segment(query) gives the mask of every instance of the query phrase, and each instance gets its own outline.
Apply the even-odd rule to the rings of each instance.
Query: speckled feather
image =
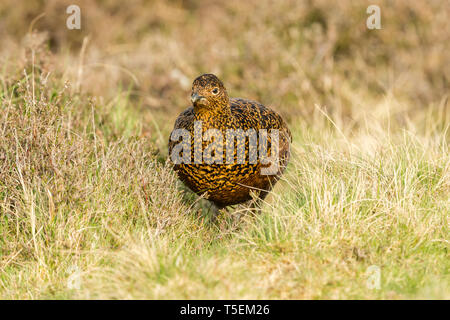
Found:
[[[201,102],[196,101],[193,106],[189,107],[178,116],[173,129],[187,129],[191,135],[191,146],[195,145],[194,128],[194,121],[202,121],[202,133],[212,128],[220,130],[223,134],[224,144],[223,152],[213,156],[223,158],[223,164],[217,163],[208,164],[204,162],[199,164],[194,164],[194,146],[191,150],[191,164],[175,164],[174,167],[180,179],[192,190],[199,195],[204,195],[219,208],[244,202],[251,199],[251,191],[254,190],[262,200],[272,188],[285,169],[289,160],[290,152],[291,133],[282,117],[269,108],[255,101],[238,98],[229,98],[226,90],[222,83],[215,75],[205,74],[194,80],[192,93],[202,97]],[[271,151],[270,129],[279,129],[279,171],[273,175],[261,175],[261,169],[271,164],[262,165],[259,158],[255,164],[249,164],[249,139],[245,139],[245,162],[241,164],[237,163],[227,164],[225,160],[226,129],[241,129],[245,131],[252,128],[257,132],[261,129],[265,129],[269,132],[268,139],[268,155]],[[180,142],[169,140],[169,156],[174,146]],[[201,142],[203,152],[214,138],[210,140]],[[237,160],[237,145],[237,140],[233,155]],[[218,93],[214,94],[213,89],[217,89]]]

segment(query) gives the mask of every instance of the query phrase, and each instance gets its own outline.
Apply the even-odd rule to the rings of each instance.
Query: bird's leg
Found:
[[[250,206],[250,212],[254,215],[261,211],[261,207],[262,203],[267,195],[268,195],[269,191],[260,191],[258,195],[257,196],[255,195],[251,201]]]
[[[215,204],[211,201],[210,212],[212,213],[211,216],[211,221],[214,222],[215,222],[222,212],[226,212],[226,208],[224,207],[220,207]]]
[[[249,209],[249,211],[252,216],[257,215],[260,210],[260,199],[254,199],[253,201],[252,199]]]
[[[261,191],[259,195],[259,201],[262,202],[266,197],[269,193],[269,191]]]
[[[211,211],[212,205],[213,207],[213,202],[209,201],[209,206],[207,210],[208,213],[212,212]],[[214,212],[213,213],[214,215]]]

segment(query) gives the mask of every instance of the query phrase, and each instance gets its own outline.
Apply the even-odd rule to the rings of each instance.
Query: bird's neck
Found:
[[[212,128],[221,129],[232,121],[233,118],[229,104],[226,106],[222,106],[211,109],[204,108],[200,107],[198,108],[194,107],[194,117],[195,121],[201,121],[204,129],[208,129]]]

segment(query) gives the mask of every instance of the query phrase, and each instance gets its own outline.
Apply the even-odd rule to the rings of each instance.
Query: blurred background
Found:
[[[83,92],[110,99],[115,97],[119,88],[128,92],[135,108],[144,115],[144,132],[146,124],[153,126],[151,117],[170,121],[189,104],[188,96],[192,80],[201,73],[215,73],[223,80],[231,95],[254,99],[278,109],[290,122],[299,117],[308,118],[317,104],[329,113],[338,115],[341,120],[357,125],[367,110],[379,120],[395,117],[399,121],[416,118],[418,110],[438,107],[448,97],[450,53],[449,1],[375,1],[381,10],[381,29],[369,30],[366,25],[368,1],[224,1],[198,1],[188,0],[154,1],[135,0],[129,1],[25,1],[3,0],[0,6],[0,60],[3,68],[17,69],[14,64],[26,62],[25,46],[44,44],[42,50],[50,51],[44,66],[78,87]],[[81,8],[81,30],[70,30],[65,26],[68,15],[65,10],[72,3]],[[395,103],[388,106],[380,102],[387,97],[395,97]],[[171,128],[163,122],[161,130],[165,132]],[[31,29],[35,33],[26,36]]]

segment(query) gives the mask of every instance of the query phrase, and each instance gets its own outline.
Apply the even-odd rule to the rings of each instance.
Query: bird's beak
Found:
[[[191,97],[191,101],[194,105],[195,104],[203,98],[203,97],[198,94],[199,93],[193,92],[195,93],[192,93]]]

